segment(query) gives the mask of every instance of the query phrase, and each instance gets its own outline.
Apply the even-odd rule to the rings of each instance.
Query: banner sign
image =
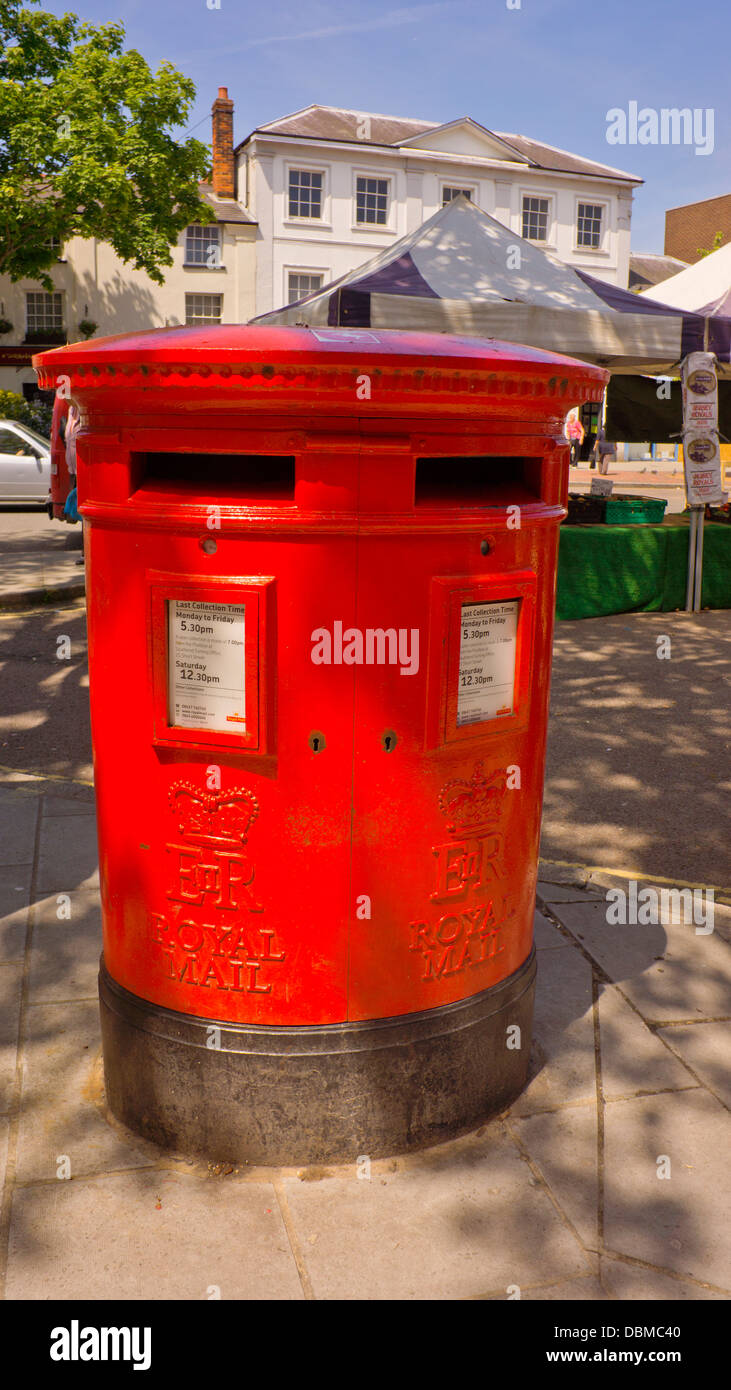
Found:
[[[710,352],[693,352],[685,358],[682,369],[683,425],[683,449],[686,493],[689,506],[701,506],[707,503],[719,503],[726,498],[722,490],[720,448],[718,425],[718,386],[715,357]]]

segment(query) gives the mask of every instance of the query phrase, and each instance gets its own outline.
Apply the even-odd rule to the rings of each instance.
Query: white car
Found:
[[[45,507],[49,499],[51,463],[50,441],[26,425],[14,420],[0,419],[0,502],[37,502]]]

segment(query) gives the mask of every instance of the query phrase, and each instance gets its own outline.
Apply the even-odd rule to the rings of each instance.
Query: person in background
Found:
[[[596,441],[594,447],[594,455],[598,468],[599,473],[603,475],[608,474],[609,460],[616,456],[616,445],[607,439],[603,426],[599,426]]]
[[[568,415],[565,424],[565,434],[570,446],[570,463],[575,466],[579,460],[579,451],[585,437],[585,431],[578,414],[578,410],[574,408]]]
[[[66,499],[64,507],[64,517],[68,522],[73,523],[81,520],[77,507],[78,496],[76,478],[77,467],[76,462],[76,437],[81,424],[78,408],[72,403],[69,408],[65,429],[64,438],[66,463],[72,487]],[[83,521],[82,523],[82,556],[77,564],[84,564],[83,547]]]

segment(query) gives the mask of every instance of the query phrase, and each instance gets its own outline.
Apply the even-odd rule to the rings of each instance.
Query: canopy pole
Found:
[[[685,611],[699,612],[701,609],[705,505],[692,507],[689,531],[688,566]],[[704,322],[704,351],[709,351],[709,337],[710,319],[705,315]],[[685,418],[684,427],[683,444],[685,449]]]
[[[695,550],[693,612],[699,612],[701,608],[703,557],[704,529],[705,515],[705,505],[698,509],[698,515],[696,531],[696,545]],[[709,334],[710,320],[707,315],[704,320],[704,352],[709,350]]]
[[[698,613],[701,609],[704,531],[705,508],[698,508],[698,521],[696,531],[696,547],[694,573],[694,588],[693,611]]]
[[[685,612],[690,613],[696,612],[692,605],[695,600],[695,557],[696,535],[698,531],[698,507],[691,507],[691,522],[688,529],[688,581],[685,587]]]

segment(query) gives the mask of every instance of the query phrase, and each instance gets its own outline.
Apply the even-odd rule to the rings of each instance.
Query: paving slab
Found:
[[[615,925],[607,923],[605,903],[581,905],[567,903],[555,905],[553,910],[615,983],[621,983],[624,991],[648,1021],[682,1022],[686,1019],[724,1017],[729,1011],[729,974],[731,970],[731,948],[715,931],[709,935],[697,934],[693,926],[680,924],[648,925]]]
[[[605,898],[604,890],[597,886],[591,888],[587,885],[555,882],[539,880],[536,891],[546,904],[569,902],[585,902]]]
[[[7,1168],[7,1158],[10,1121],[8,1118],[0,1118],[0,1191],[4,1190]]]
[[[226,1300],[300,1300],[304,1295],[272,1184],[175,1174],[150,1169],[95,1178],[18,1187],[15,1192],[10,1235],[7,1299],[121,1300],[205,1300],[218,1296]]]
[[[55,1179],[60,1154],[68,1156],[72,1177],[108,1170],[145,1166],[155,1161],[148,1149],[110,1126],[95,1101],[99,1094],[99,1013],[97,1001],[31,1005],[27,1010],[23,1076],[23,1109],[18,1142],[18,1177],[20,1181]]]
[[[12,865],[28,865],[33,862],[34,856],[36,828],[38,817],[38,804],[36,798],[20,798],[10,788],[0,788],[0,863],[5,866]]]
[[[560,1104],[583,1100],[594,1101],[596,1097],[592,1003],[592,969],[584,956],[569,944],[568,950],[542,950],[539,954],[533,1032],[533,1038],[545,1060],[541,1069],[511,1108],[511,1115],[531,1114],[540,1109],[550,1109]]]
[[[651,875],[731,886],[731,842],[726,832],[728,780],[721,763],[728,736],[728,660],[731,653],[731,628],[726,611],[697,613],[630,613],[558,623],[555,632],[541,850],[543,879],[547,863],[578,861],[651,881]],[[671,659],[658,661],[657,636],[671,637]]]
[[[731,906],[724,903],[714,902],[714,931],[717,936],[731,944]]]
[[[39,893],[64,892],[69,893],[81,888],[87,889],[99,886],[98,855],[95,817],[91,815],[84,816],[74,815],[47,819],[43,821],[36,885]]]
[[[68,904],[58,901],[58,895],[51,895],[39,901],[36,906],[29,978],[29,998],[32,1003],[55,1000],[96,998],[100,955],[102,946],[101,908],[96,890],[81,890],[70,893]],[[58,914],[68,911],[71,916],[59,918]]]
[[[704,1022],[685,1027],[658,1029],[658,1036],[668,1044],[681,1060],[687,1063],[701,1080],[723,1104],[731,1108],[731,1071],[729,1064],[731,1022],[727,1020],[721,1022]]]
[[[600,1260],[601,1282],[614,1299],[632,1301],[682,1301],[725,1300],[729,1297],[728,1293],[715,1291],[694,1283],[672,1277],[656,1269],[637,1266],[602,1256]],[[624,1318],[625,1323],[632,1319]]]
[[[598,1249],[598,1228],[597,1217],[599,1194],[597,1171],[597,1129],[595,1104],[567,1106],[554,1112],[525,1117],[511,1116],[508,1124],[534,1161],[567,1217],[586,1246],[592,1250]]]
[[[351,1176],[326,1176],[316,1183],[289,1176],[282,1183],[316,1298],[326,1299],[407,1300],[471,1298],[512,1285],[547,1283],[589,1272],[586,1257],[499,1123],[493,1123],[468,1141],[434,1148],[417,1160],[372,1164],[370,1181],[357,1179],[355,1164]]]
[[[607,1301],[608,1297],[599,1280],[594,1274],[582,1278],[562,1281],[552,1284],[520,1289],[520,1302],[530,1301]],[[505,1291],[498,1291],[485,1296],[487,1301],[506,1301],[507,1297]]]
[[[534,915],[534,940],[537,951],[565,947],[572,948],[572,941],[562,934],[555,925],[537,909]]]
[[[731,1130],[728,1112],[702,1088],[693,1090],[610,1103],[605,1109],[604,1230],[606,1248],[723,1288],[728,1281],[728,1203],[726,1199],[727,1159]],[[670,1178],[658,1177],[664,1171],[661,1156],[670,1158]]]
[[[602,1084],[603,1095],[609,1100],[636,1094],[646,1094],[666,1090],[677,1090],[697,1086],[697,1080],[627,1002],[617,986],[604,986],[599,994],[599,1012]]]
[[[17,1065],[17,1049],[23,973],[22,963],[0,964],[0,1113],[6,1113],[12,1104]]]
[[[0,962],[23,959],[27,933],[27,915],[31,889],[32,871],[31,864],[0,867]]]
[[[93,789],[79,788],[76,796],[72,797],[54,795],[48,793],[48,789],[44,788],[43,808],[42,813],[43,819],[53,819],[60,816],[95,815],[95,807]]]

